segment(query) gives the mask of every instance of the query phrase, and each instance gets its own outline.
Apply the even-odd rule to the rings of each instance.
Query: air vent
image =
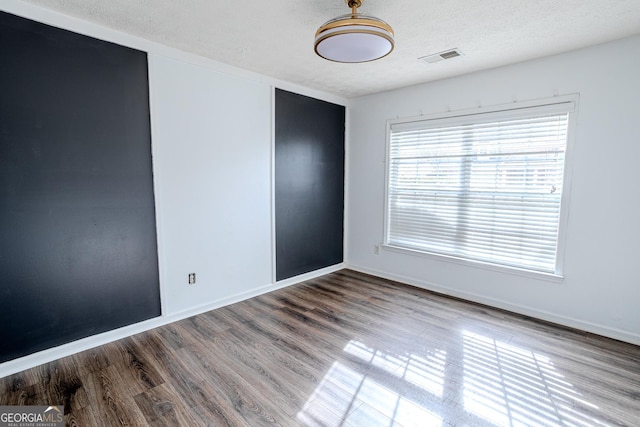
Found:
[[[439,55],[444,59],[448,59],[460,56],[460,53],[456,50],[452,50],[441,54]]]
[[[450,59],[458,57],[462,55],[461,51],[456,48],[452,49],[446,51],[430,55],[418,58],[420,60],[424,62],[429,64],[441,61],[446,59]]]

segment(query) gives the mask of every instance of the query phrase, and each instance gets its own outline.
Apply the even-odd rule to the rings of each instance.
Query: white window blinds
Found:
[[[569,112],[574,108],[572,102],[512,110],[395,124],[391,125],[389,148],[386,238],[387,245],[546,272],[555,273]]]

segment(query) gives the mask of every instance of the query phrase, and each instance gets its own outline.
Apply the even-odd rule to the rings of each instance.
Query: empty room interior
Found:
[[[636,0],[594,1],[408,1],[358,0],[268,1],[0,0],[0,426],[41,419],[53,426],[544,426],[640,426],[640,166],[640,2]]]

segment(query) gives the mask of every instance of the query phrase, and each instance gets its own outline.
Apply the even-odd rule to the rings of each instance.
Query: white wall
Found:
[[[640,344],[640,270],[637,265],[640,252],[640,165],[640,36],[565,54],[441,81],[359,98],[350,103],[348,179],[347,264],[353,268],[456,296]],[[494,105],[574,93],[580,94],[573,158],[573,166],[564,267],[564,280],[560,283],[386,250],[374,255],[373,247],[383,241],[383,216],[385,177],[385,123],[388,119]]]
[[[153,157],[157,207],[163,263],[163,314],[172,314],[251,290],[257,286],[265,286],[271,282],[271,89],[268,85],[214,72],[205,67],[155,55],[150,58],[150,80],[152,103]],[[196,272],[196,284],[188,285],[187,274]]]

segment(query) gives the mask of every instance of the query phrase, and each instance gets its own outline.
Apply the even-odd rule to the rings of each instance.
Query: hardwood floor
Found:
[[[174,323],[0,379],[0,405],[64,405],[68,426],[255,426],[272,425],[295,426],[566,426],[640,425],[640,347],[540,322],[509,313],[450,298],[348,270],[342,271]]]

